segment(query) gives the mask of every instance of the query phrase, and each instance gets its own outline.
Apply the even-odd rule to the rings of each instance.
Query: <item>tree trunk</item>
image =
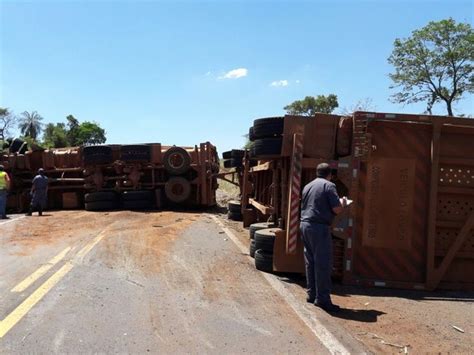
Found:
[[[447,108],[448,114],[448,116],[453,116],[452,108],[452,104],[451,101],[446,101]]]

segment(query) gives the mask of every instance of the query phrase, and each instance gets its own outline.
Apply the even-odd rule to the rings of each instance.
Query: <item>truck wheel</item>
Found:
[[[85,210],[90,211],[98,211],[113,210],[117,208],[117,202],[115,201],[96,201],[92,202],[86,202],[85,205]]]
[[[280,156],[281,155],[282,143],[282,137],[277,137],[275,138],[267,138],[259,139],[255,140],[253,145],[250,151],[250,157],[255,158],[259,157]]]
[[[133,201],[152,201],[154,196],[153,192],[146,190],[134,190],[130,191],[124,191],[122,194],[122,199],[124,202]]]
[[[283,135],[284,123],[284,117],[271,117],[269,118],[263,118],[254,120],[253,131],[253,138],[258,139],[279,136]]]
[[[272,272],[273,270],[273,255],[264,251],[260,249],[257,249],[255,253],[255,263],[256,269],[261,271],[268,272]]]
[[[186,201],[189,197],[191,192],[191,186],[189,181],[182,177],[172,177],[166,182],[165,187],[165,194],[169,201],[176,203],[182,203]]]
[[[232,149],[231,151],[227,151],[222,153],[223,159],[239,158],[241,158],[244,156],[245,152],[244,150]]]
[[[85,194],[84,199],[86,203],[92,202],[107,201],[112,201],[116,202],[117,198],[117,194],[115,192],[111,191],[100,191],[98,192],[93,192]]]
[[[234,200],[230,200],[228,203],[228,210],[229,212],[241,214],[241,205],[240,201]]]
[[[83,159],[85,165],[104,164],[109,164],[113,162],[112,151],[112,147],[103,145],[99,145],[97,146],[89,146],[83,147],[82,153]]]
[[[249,129],[249,136],[248,134],[249,141],[253,142],[256,138],[254,134],[254,129],[255,128],[251,127]]]
[[[227,215],[228,217],[228,219],[235,221],[242,221],[243,219],[243,217],[241,213],[233,212],[229,211]]]
[[[255,245],[255,241],[253,240],[251,240],[249,246],[249,254],[253,259],[255,256],[255,250],[256,252]]]
[[[273,253],[274,244],[275,238],[275,229],[263,229],[255,231],[254,236],[255,243],[256,249],[260,249],[268,253]]]
[[[147,162],[151,161],[151,151],[150,146],[146,145],[124,145],[120,147],[120,157],[122,161],[143,161]]]
[[[232,159],[224,160],[224,164],[223,164],[225,168],[240,167],[242,167],[242,158],[230,158]]]
[[[164,166],[168,173],[175,175],[183,174],[189,170],[191,163],[191,157],[189,153],[184,149],[180,147],[170,147],[165,153],[163,158],[163,162]]]
[[[249,226],[249,231],[250,239],[254,239],[254,235],[256,231],[264,229],[268,229],[277,226],[272,222],[263,222],[259,223],[254,223]]]

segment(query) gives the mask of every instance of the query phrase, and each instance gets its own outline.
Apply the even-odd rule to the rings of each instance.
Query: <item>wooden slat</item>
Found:
[[[273,214],[274,208],[270,206],[267,206],[259,202],[252,198],[250,198],[249,201],[250,205],[252,205],[253,206],[263,214],[265,215],[269,215]]]
[[[474,211],[472,211],[468,217],[464,225],[457,236],[454,242],[449,249],[446,255],[442,261],[439,267],[436,269],[433,277],[428,284],[430,288],[436,288],[441,280],[444,276],[447,270],[451,264],[453,260],[466,240],[471,231],[474,227]]]
[[[434,276],[434,265],[436,226],[436,220],[438,197],[437,198],[439,181],[439,161],[440,143],[441,121],[434,121],[433,126],[431,148],[431,174],[428,217],[427,251],[427,259],[426,280],[427,284],[430,284]]]
[[[453,165],[470,166],[474,166],[474,159],[460,158],[440,157],[440,164],[443,165]]]
[[[446,228],[461,229],[464,224],[464,222],[462,221],[436,221],[436,226],[442,228]]]
[[[250,172],[254,172],[270,170],[272,168],[271,166],[271,162],[266,162],[266,163],[252,167],[251,169],[250,167]]]

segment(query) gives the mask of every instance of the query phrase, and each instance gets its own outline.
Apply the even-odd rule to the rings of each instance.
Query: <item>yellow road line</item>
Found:
[[[21,292],[27,289],[28,287],[45,274],[55,265],[64,258],[64,257],[71,249],[71,247],[67,247],[61,252],[53,258],[46,264],[42,266],[26,278],[12,289],[11,292]]]
[[[69,261],[64,265],[39,287],[25,300],[0,322],[0,339],[8,333],[31,309],[75,266]],[[76,259],[80,259],[86,256],[92,249],[105,235],[105,229],[96,237],[79,251],[75,258]]]

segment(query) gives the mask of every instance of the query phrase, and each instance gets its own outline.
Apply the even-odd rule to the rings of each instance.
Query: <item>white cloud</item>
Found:
[[[289,85],[288,80],[281,80],[277,81],[273,81],[270,85],[270,86],[275,87],[284,87]]]
[[[295,82],[296,84],[300,84],[300,80],[296,80]]]
[[[248,70],[245,68],[239,68],[231,70],[218,78],[219,79],[237,79],[242,77],[246,77],[248,74]]]

